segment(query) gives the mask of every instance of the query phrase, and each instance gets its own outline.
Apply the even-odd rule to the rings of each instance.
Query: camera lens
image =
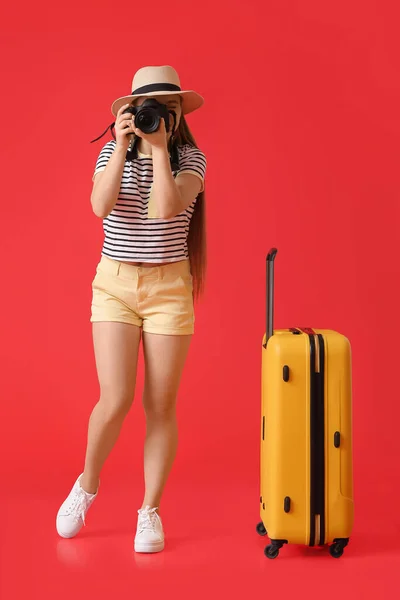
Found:
[[[157,131],[160,123],[160,117],[154,109],[150,107],[144,107],[139,109],[136,115],[135,120],[135,126],[145,133],[149,134]]]

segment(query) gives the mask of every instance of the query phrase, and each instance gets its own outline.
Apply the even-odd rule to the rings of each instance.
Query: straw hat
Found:
[[[182,106],[183,114],[187,114],[201,107],[205,100],[197,93],[191,90],[182,90],[178,74],[175,69],[169,66],[150,66],[139,69],[134,76],[132,84],[132,95],[121,97],[114,101],[111,108],[113,115],[116,116],[118,111],[124,104],[131,103],[135,98],[144,97],[153,97],[169,95],[177,95],[181,96],[183,101]]]

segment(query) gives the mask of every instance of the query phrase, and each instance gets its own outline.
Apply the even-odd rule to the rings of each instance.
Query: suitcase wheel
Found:
[[[340,558],[343,554],[345,549],[338,544],[332,544],[329,549],[330,555],[334,558]]]
[[[279,552],[280,548],[277,546],[273,544],[271,544],[266,547],[264,551],[265,556],[270,559],[275,559],[279,556]]]
[[[335,539],[333,543],[330,547],[329,549],[330,555],[334,558],[339,558],[343,555],[344,551],[344,549],[347,545],[349,540],[344,538],[342,539]]]
[[[274,559],[278,557],[279,556],[279,552],[283,545],[288,543],[288,541],[283,539],[273,539],[272,541],[271,539],[271,544],[266,547],[264,551],[265,556],[270,559]]]
[[[257,533],[261,536],[263,536],[267,535],[267,531],[263,523],[261,522],[257,524],[256,529]]]

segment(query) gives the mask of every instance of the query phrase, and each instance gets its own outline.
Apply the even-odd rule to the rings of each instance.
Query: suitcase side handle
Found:
[[[266,282],[267,286],[266,301],[266,341],[265,348],[267,344],[269,339],[273,335],[274,319],[274,263],[278,250],[275,248],[271,248],[267,255],[266,260]]]

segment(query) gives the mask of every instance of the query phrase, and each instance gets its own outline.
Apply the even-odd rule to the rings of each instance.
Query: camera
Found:
[[[159,129],[161,119],[164,119],[167,133],[169,131],[170,127],[168,107],[154,99],[149,99],[144,101],[142,105],[137,107],[133,106],[128,107],[123,113],[130,113],[134,116],[135,126],[144,133],[148,134],[153,133]]]

